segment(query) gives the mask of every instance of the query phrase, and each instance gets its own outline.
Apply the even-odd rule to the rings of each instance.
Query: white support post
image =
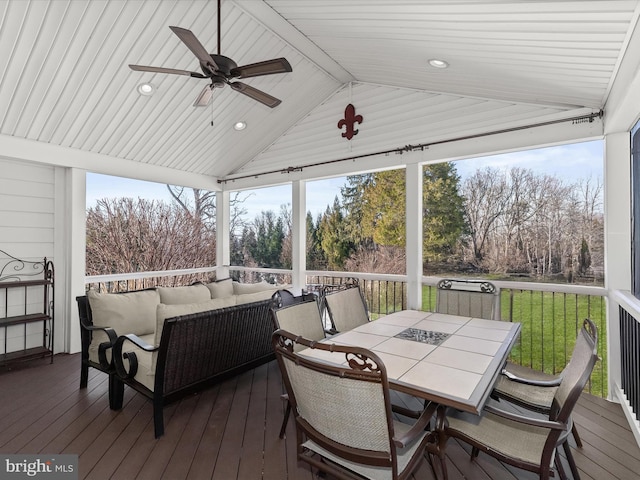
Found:
[[[81,349],[80,329],[75,298],[85,294],[86,254],[86,171],[75,168],[66,168],[56,172],[55,241],[57,251],[58,247],[65,253],[60,256],[56,253],[56,258],[66,258],[66,264],[56,264],[56,286],[61,284],[62,288],[56,288],[56,309],[55,313],[56,329],[62,328],[62,336],[63,350],[69,353],[78,353]],[[60,304],[58,290],[64,295],[64,300]],[[57,306],[63,305],[62,309]]]
[[[229,278],[230,252],[230,195],[229,191],[216,192],[216,264],[218,268],[216,272],[216,279]]]
[[[423,250],[423,232],[422,209],[423,181],[423,168],[421,164],[407,164],[405,171],[406,179],[406,263],[407,285],[407,308],[420,310],[422,306],[422,298]]]
[[[302,180],[295,180],[292,184],[292,277],[292,285],[294,290],[297,291],[305,287],[306,283],[306,182]]]
[[[631,216],[630,167],[630,132],[619,132],[605,135],[605,144],[604,193],[605,263],[605,286],[608,290],[607,309],[607,327],[608,377],[609,381],[608,392],[616,391],[615,385],[620,385],[621,380],[620,361],[620,346],[619,315],[617,302],[611,300],[613,292],[620,291],[629,291],[631,287],[631,232],[630,220]]]

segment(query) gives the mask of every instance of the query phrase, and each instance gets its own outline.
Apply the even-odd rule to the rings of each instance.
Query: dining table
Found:
[[[521,323],[509,322],[414,310],[404,310],[386,315],[351,330],[327,337],[322,342],[348,345],[366,348],[378,355],[386,367],[390,388],[445,407],[451,407],[476,414],[480,414],[520,332]],[[300,354],[331,362],[336,357],[323,350],[308,349]]]

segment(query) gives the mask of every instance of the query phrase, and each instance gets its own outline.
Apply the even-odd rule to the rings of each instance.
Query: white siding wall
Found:
[[[33,261],[42,261],[45,256],[54,262],[55,192],[55,167],[8,160],[0,157],[0,249],[17,258]],[[9,291],[7,301],[4,290],[0,290],[0,316],[15,315],[42,311],[42,288],[36,290],[30,288],[27,294],[27,311],[24,313],[24,290],[18,289]],[[6,336],[6,351],[10,352],[23,348],[25,326],[19,325],[0,329],[0,353],[5,353],[5,334]],[[39,323],[26,325],[27,340],[26,348],[42,345],[43,325]],[[0,265],[4,265],[7,258],[0,252]]]

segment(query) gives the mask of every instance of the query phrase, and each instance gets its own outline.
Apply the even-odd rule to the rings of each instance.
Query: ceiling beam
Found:
[[[216,178],[211,176],[196,174],[174,169],[137,162],[129,160],[31,140],[0,134],[0,148],[1,156],[9,159],[26,161],[62,167],[76,168],[96,173],[193,188],[198,188],[213,191],[220,191],[221,187]]]
[[[294,48],[328,74],[342,84],[345,84],[356,80],[353,76],[336,62],[314,43],[268,5],[264,1],[246,0],[233,0],[235,4],[246,13],[263,25],[275,35],[281,38],[287,43]]]

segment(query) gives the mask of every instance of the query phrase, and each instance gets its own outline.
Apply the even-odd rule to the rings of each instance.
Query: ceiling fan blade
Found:
[[[200,93],[193,105],[195,107],[207,106],[210,102],[212,97],[214,87],[211,85],[207,85]]]
[[[262,91],[241,82],[233,82],[228,85],[234,90],[244,94],[261,103],[271,108],[278,106],[282,101]]]
[[[149,66],[133,65],[130,64],[129,66],[132,70],[137,71],[144,71],[149,72],[162,73],[182,75],[194,77],[199,78],[209,78],[204,75],[200,73],[190,71],[158,67]]]
[[[284,58],[278,58],[270,60],[237,67],[231,70],[230,75],[232,77],[246,78],[265,75],[292,72],[292,68],[288,61]]]
[[[202,64],[208,67],[212,74],[218,69],[218,66],[207,51],[194,34],[190,30],[174,26],[170,26],[170,28],[192,52]]]

